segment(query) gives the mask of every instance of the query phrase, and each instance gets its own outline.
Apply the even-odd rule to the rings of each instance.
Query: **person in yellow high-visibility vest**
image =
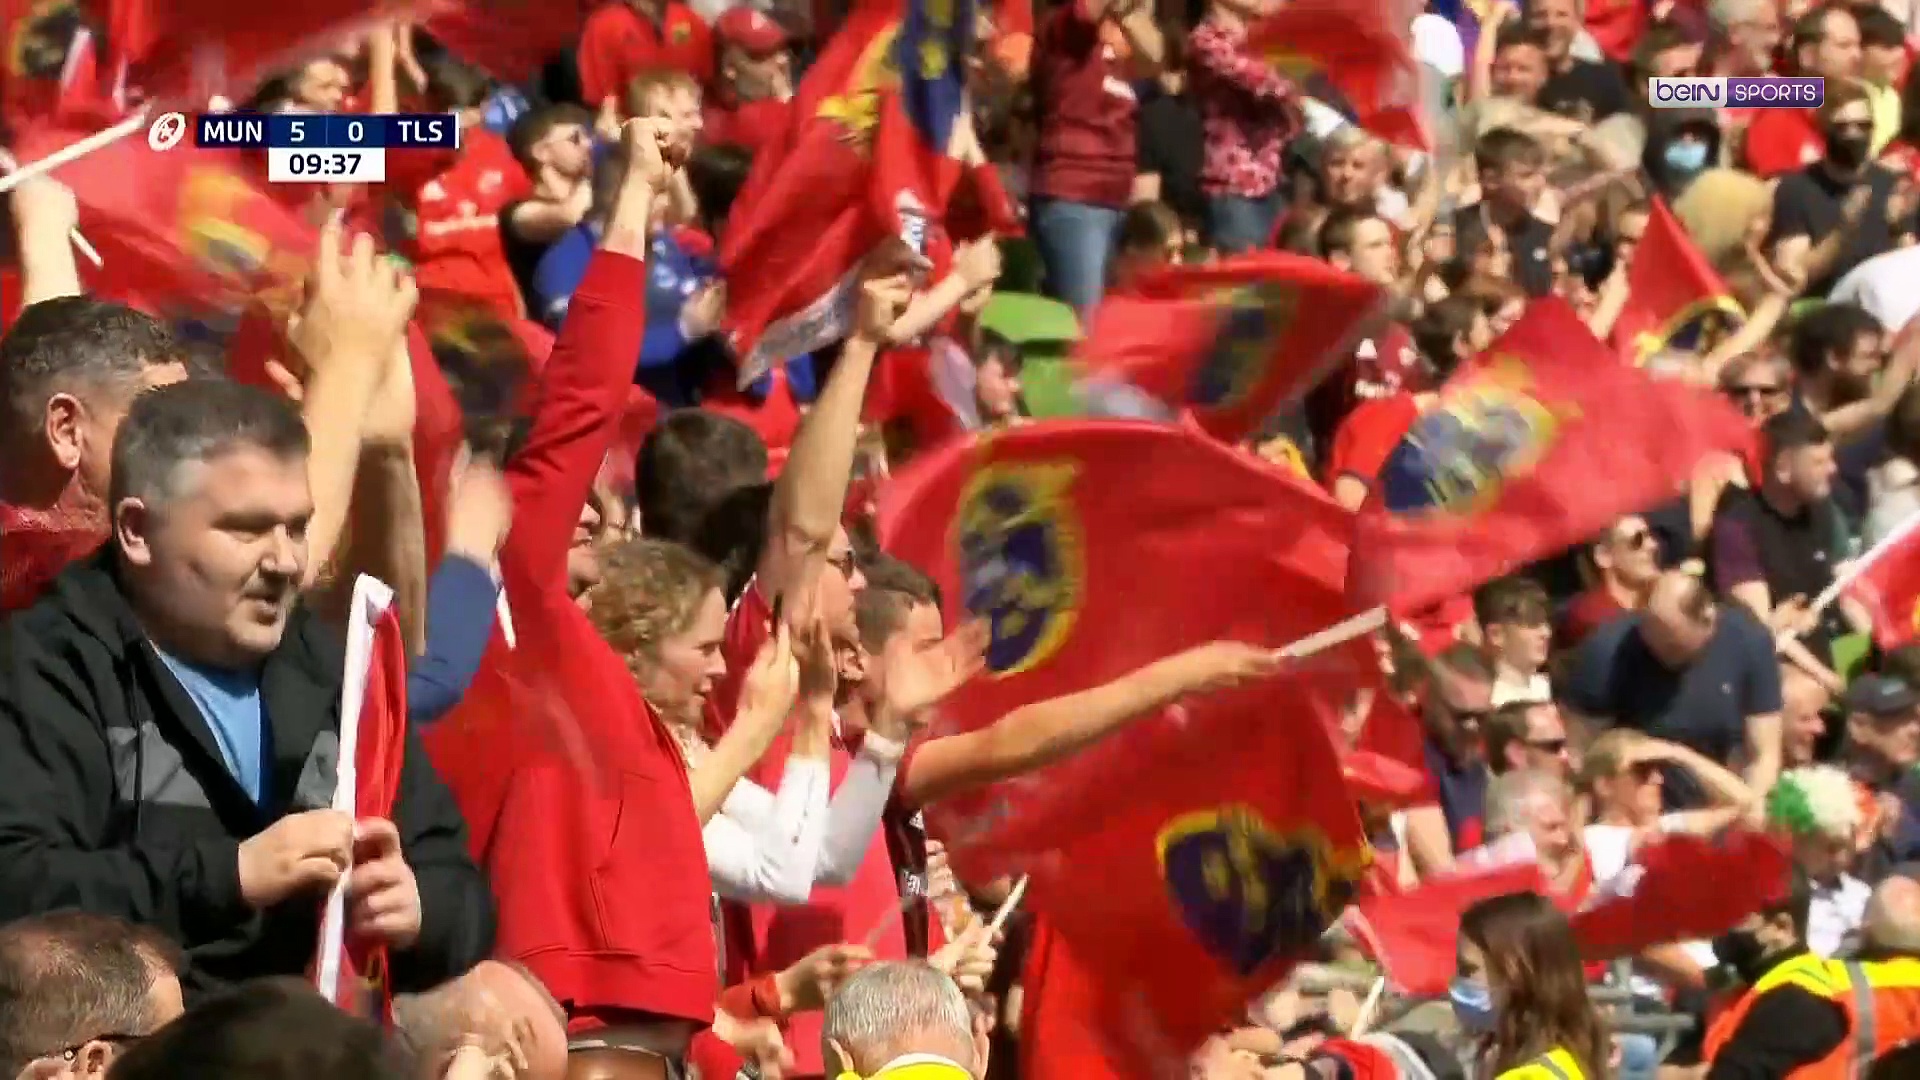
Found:
[[[1530,892],[1496,896],[1476,903],[1463,913],[1457,945],[1457,974],[1449,991],[1455,1014],[1464,1030],[1479,1037],[1480,1075],[1502,1080],[1607,1080],[1610,1074],[1610,1046],[1603,1019],[1588,997],[1582,961],[1567,918],[1550,900]]]
[[[1920,881],[1894,876],[1876,888],[1862,926],[1863,948],[1855,960],[1828,959],[1801,952],[1773,965],[1752,986],[1751,991],[1710,1027],[1705,1046],[1707,1080],[1855,1080],[1871,1063],[1920,1038]]]

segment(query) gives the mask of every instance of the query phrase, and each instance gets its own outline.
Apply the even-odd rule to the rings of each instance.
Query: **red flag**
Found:
[[[278,312],[288,309],[297,297],[317,243],[317,232],[253,181],[254,172],[236,154],[221,151],[155,152],[143,139],[126,139],[56,169],[53,175],[72,190],[80,209],[81,228],[102,255],[104,266],[93,276],[92,291],[168,314],[216,312],[236,318],[257,296]],[[78,139],[72,132],[39,131],[23,149],[31,160]]]
[[[1360,605],[1390,603],[1398,610],[1419,610],[1590,537],[1623,514],[1642,511],[1676,496],[1706,453],[1740,451],[1752,439],[1750,426],[1716,395],[1647,375],[1617,362],[1563,301],[1535,300],[1518,322],[1491,347],[1488,360],[1456,374],[1388,458],[1371,499],[1360,515],[1352,589]]]
[[[1920,637],[1920,517],[1909,520],[1878,545],[1882,549],[1877,555],[1870,552],[1865,570],[1846,587],[1845,593],[1863,606],[1871,616],[1874,641],[1882,651],[1898,648]]]
[[[882,493],[878,529],[885,549],[928,572],[942,588],[950,620],[984,619],[991,625],[987,675],[971,681],[943,705],[940,729],[949,732],[980,728],[1022,705],[1096,687],[1189,647],[1227,638],[1278,647],[1342,620],[1340,588],[1352,517],[1284,472],[1190,430],[1164,425],[1101,420],[1043,422],[951,441],[900,470]],[[946,800],[927,811],[949,833],[948,850],[958,861],[976,857],[983,878],[1004,873],[1004,852],[1034,839],[1033,825],[1055,819],[1071,806],[1078,780],[1105,784],[1104,774],[1142,724],[1045,772],[1046,782],[1018,782]],[[1206,566],[1208,587],[1199,590],[1173,570],[1181,566]],[[1343,653],[1349,672],[1372,664]]]
[[[1334,85],[1353,107],[1360,125],[1393,143],[1421,150],[1430,149],[1430,137],[1420,111],[1419,69],[1410,48],[1410,20],[1396,16],[1397,4],[1371,0],[1295,0],[1251,29],[1248,42],[1270,62],[1297,81],[1318,72]]]
[[[551,56],[568,48],[580,33],[582,9],[530,0],[455,0],[427,19],[423,29],[450,52],[506,82],[517,84],[531,82]]]
[[[1472,905],[1490,897],[1519,892],[1546,892],[1547,884],[1536,861],[1526,860],[1448,873],[1430,879],[1401,893],[1373,893],[1360,898],[1347,923],[1397,988],[1408,995],[1426,997],[1444,995],[1457,969],[1456,942],[1461,916]]]
[[[1735,827],[1710,838],[1671,833],[1640,847],[1627,869],[1605,884],[1571,922],[1585,959],[1599,962],[1630,955],[1662,942],[1709,938],[1727,930],[1748,915],[1777,900],[1791,869],[1791,855],[1785,843],[1773,834]]]
[[[1652,200],[1646,230],[1634,251],[1628,272],[1629,297],[1614,326],[1611,339],[1623,359],[1638,366],[1679,338],[1697,330],[1705,316],[1716,313],[1737,320],[1745,316],[1722,280],[1658,196]]]
[[[1095,988],[1098,1004],[1082,1016],[1120,1076],[1167,1076],[1205,1036],[1244,1012],[1248,999],[1281,981],[1353,899],[1373,857],[1339,773],[1336,750],[1320,726],[1300,716],[1297,689],[1284,679],[1200,701],[1187,724],[1142,733],[1125,757],[1110,758],[1102,775],[1082,775],[1051,834],[1023,853],[1032,861],[1028,905],[1062,937]],[[1035,783],[1069,783],[1052,769]]]
[[[1144,278],[1129,295],[1111,297],[1098,308],[1074,358],[1093,383],[1121,382],[1173,409],[1191,409],[1200,427],[1224,441],[1237,442],[1257,432],[1284,403],[1303,394],[1336,362],[1348,355],[1367,321],[1379,310],[1385,295],[1378,286],[1315,259],[1275,252],[1234,258],[1210,265],[1170,268]]]
[[[961,83],[972,34],[973,4],[909,0],[902,9],[878,5],[855,11],[805,77],[795,97],[791,132],[757,156],[725,236],[720,261],[729,289],[727,324],[743,387],[786,358],[814,351],[849,332],[859,263],[891,236],[923,256],[928,223],[942,217],[960,173],[960,162],[948,154],[955,126],[962,121]]]
[[[338,785],[333,806],[359,819],[378,818],[391,820],[398,797],[405,751],[407,651],[394,608],[391,588],[364,575],[356,581],[349,620],[340,719]],[[327,898],[315,968],[316,984],[324,996],[343,1007],[367,1012],[383,1022],[389,1017],[391,1001],[386,944],[358,938],[343,926],[346,877]]]
[[[128,80],[149,98],[199,104],[216,95],[244,97],[264,78],[336,46],[345,44],[353,35],[392,20],[409,20],[428,6],[425,1],[386,0],[377,4],[362,0],[310,0],[297,4],[264,4],[242,0],[167,0],[147,4],[142,27],[145,39],[139,52],[129,56]]]
[[[65,505],[41,510],[0,503],[0,615],[25,609],[37,601],[58,574],[70,564],[98,549],[109,536],[103,508]]]

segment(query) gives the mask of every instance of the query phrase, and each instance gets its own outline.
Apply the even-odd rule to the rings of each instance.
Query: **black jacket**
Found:
[[[249,910],[239,890],[238,844],[286,814],[329,806],[334,785],[345,635],[298,609],[260,674],[267,755],[263,805],[256,805],[233,777],[203,715],[140,630],[113,568],[111,547],[65,571],[41,600],[0,627],[0,920],[74,907],[157,927],[188,949],[187,990],[193,995],[255,976],[303,974],[314,956],[323,896],[295,898],[262,913]],[[392,959],[395,990],[416,990],[458,974],[491,953],[496,913],[487,884],[467,852],[466,823],[411,732],[394,816],[422,898],[423,930],[417,945]]]

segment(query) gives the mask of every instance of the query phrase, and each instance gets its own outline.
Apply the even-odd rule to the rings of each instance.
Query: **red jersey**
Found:
[[[1055,7],[1045,18],[1036,40],[1032,62],[1032,85],[1041,116],[1031,187],[1037,196],[1116,207],[1127,206],[1135,173],[1138,101],[1119,51],[1102,33],[1100,22],[1087,18],[1078,0]]]
[[[65,567],[97,550],[109,536],[99,511],[71,510],[58,506],[44,510],[0,503],[0,614],[23,610],[33,605]]]
[[[499,225],[499,213],[509,204],[528,196],[532,184],[503,139],[477,127],[463,133],[464,144],[451,165],[423,182],[406,197],[416,214],[417,228],[408,254],[424,303],[446,300],[478,302],[507,320],[523,316],[521,295],[505,253]]]
[[[1351,476],[1372,487],[1388,458],[1419,417],[1420,409],[1414,394],[1401,393],[1360,403],[1339,425],[1327,457],[1324,475],[1329,489],[1341,476]]]
[[[576,523],[627,406],[632,367],[643,337],[647,268],[639,260],[603,250],[593,255],[542,377],[543,394],[528,439],[507,470],[516,513],[499,561],[518,642],[510,649],[497,633],[473,687],[453,714],[428,730],[424,742],[469,825],[475,858],[486,868],[499,906],[499,955],[525,963],[566,1008],[573,1028],[585,1028],[639,1012],[709,1023],[720,987],[704,846],[682,758],[626,669],[567,593],[566,563]]]
[[[660,22],[651,21],[625,2],[607,2],[587,16],[577,53],[583,99],[590,109],[597,109],[605,99],[611,96],[624,114],[626,89],[636,76],[649,70],[666,69],[686,72],[704,85],[712,80],[715,51],[708,26],[692,9],[676,0],[666,0]]]
[[[1021,1076],[1073,1078],[1077,1080],[1118,1080],[1101,1043],[1085,1019],[1106,1007],[1099,997],[1097,988],[1044,920],[1035,917],[1022,976],[1023,998],[1019,1043]]]

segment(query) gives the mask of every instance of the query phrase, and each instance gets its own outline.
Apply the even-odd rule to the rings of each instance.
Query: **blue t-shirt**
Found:
[[[265,798],[266,757],[270,740],[266,726],[258,672],[219,669],[193,664],[162,651],[156,650],[196,706],[212,733],[231,774],[256,805]]]
[[[1682,669],[1669,668],[1650,650],[1640,633],[1640,614],[1625,615],[1595,630],[1575,653],[1562,689],[1566,703],[1578,713],[1688,747],[1717,762],[1727,765],[1744,751],[1748,717],[1779,712],[1783,706],[1779,669],[1771,634],[1741,604],[1720,603],[1714,633],[1698,655]],[[1692,808],[1704,803],[1704,792],[1689,772],[1669,768],[1663,779],[1669,809]]]
[[[731,354],[715,336],[690,341],[682,329],[681,318],[685,303],[720,275],[712,257],[690,253],[669,229],[656,230],[650,245],[645,306],[645,327],[640,355],[636,361],[635,382],[668,408],[697,406],[714,373],[732,366]],[[543,255],[532,279],[536,306],[543,323],[558,332],[573,293],[577,289],[600,242],[599,228],[584,222],[559,238]],[[811,401],[817,387],[811,356],[804,356],[787,361],[786,372],[792,394],[801,402]],[[757,401],[773,388],[769,374],[748,388],[747,396]]]

